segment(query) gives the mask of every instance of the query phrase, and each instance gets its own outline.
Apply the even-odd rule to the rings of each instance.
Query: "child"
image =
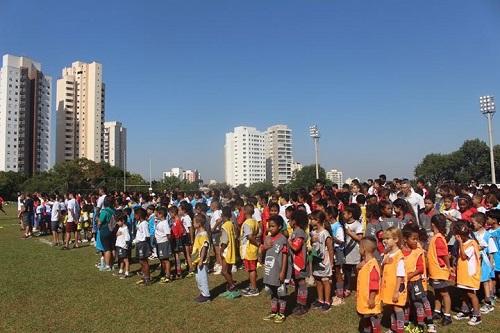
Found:
[[[495,302],[496,296],[496,290],[499,285],[500,287],[500,230],[499,226],[500,218],[500,210],[496,209],[493,209],[487,212],[487,221],[490,228],[490,232],[491,236],[494,241],[498,251],[493,254],[494,262],[494,277],[492,280],[492,291],[493,299]]]
[[[196,278],[197,286],[201,294],[195,299],[196,302],[201,303],[210,302],[210,293],[208,283],[208,262],[209,256],[208,256],[210,244],[208,234],[205,229],[206,218],[202,215],[198,214],[194,217],[193,224],[195,231],[195,236],[192,253],[193,263],[196,267]]]
[[[214,274],[217,275],[221,274],[222,270],[221,255],[220,246],[219,241],[220,243],[221,229],[220,231],[221,226],[224,221],[221,217],[222,214],[220,202],[216,200],[213,200],[210,205],[210,208],[212,212],[210,219],[210,227],[211,239],[216,259],[216,263],[214,267]]]
[[[121,213],[117,213],[115,218],[117,222],[118,230],[116,235],[115,250],[118,261],[119,266],[119,270],[118,275],[121,279],[125,279],[130,277],[129,270],[129,253],[128,255],[129,249],[128,245],[130,240],[130,236],[128,228],[125,222],[127,218],[125,214]]]
[[[383,241],[385,248],[385,253],[382,265],[383,267],[381,291],[381,298],[383,302],[391,311],[391,330],[396,333],[403,333],[404,329],[404,314],[403,307],[405,306],[407,297],[406,280],[406,274],[404,260],[404,256],[401,250],[402,237],[401,230],[395,227],[392,227],[384,231]]]
[[[184,254],[189,270],[187,277],[191,277],[194,276],[194,268],[191,261],[191,256],[193,237],[194,233],[192,229],[192,219],[193,213],[191,204],[185,201],[182,201],[179,206],[179,215],[181,219],[184,229],[186,233],[183,236],[182,242],[184,246]]]
[[[147,218],[147,213],[144,208],[140,207],[135,210],[135,218],[138,223],[137,229],[136,236],[134,240],[134,244],[136,244],[136,248],[137,256],[139,260],[141,267],[141,274],[138,275],[143,278],[135,283],[139,285],[143,284],[147,286],[150,285],[150,269],[148,259],[151,254],[150,239],[149,228]]]
[[[486,209],[483,205],[483,195],[482,195],[478,193],[474,194],[472,198],[472,202],[473,206],[478,212],[486,214]]]
[[[481,321],[481,315],[479,307],[479,301],[475,291],[479,290],[481,273],[479,246],[475,240],[470,239],[471,230],[467,221],[461,220],[456,222],[452,231],[458,244],[459,254],[457,262],[457,288],[462,291],[463,295],[462,311],[457,313],[454,318],[458,320],[469,319],[468,324],[472,326],[480,325]],[[465,303],[465,295],[472,304],[473,311],[470,317],[468,316]]]
[[[281,233],[284,223],[283,218],[277,214],[269,217],[268,224],[269,237],[267,235],[264,243],[265,257],[264,274],[263,281],[267,288],[271,294],[271,313],[263,319],[267,321],[273,321],[276,323],[283,323],[285,319],[286,303],[287,290],[285,284],[287,270],[288,254],[288,246],[286,237]]]
[[[425,261],[423,249],[419,245],[419,234],[420,230],[416,224],[412,223],[404,226],[402,231],[404,240],[404,245],[402,251],[405,257],[405,265],[406,275],[408,283],[407,287],[409,294],[409,301],[407,305],[405,318],[408,323],[409,319],[410,307],[413,306],[416,310],[417,324],[422,330],[427,324],[427,333],[435,333],[436,329],[432,317],[432,310],[423,285],[423,280],[426,275]]]
[[[252,218],[254,211],[254,205],[248,204],[244,206],[246,219],[242,226],[240,236],[240,255],[244,262],[245,269],[249,275],[250,286],[241,292],[243,296],[259,296],[259,291],[257,288],[257,271],[256,273],[258,254],[258,250],[259,244],[257,239],[259,232],[259,226],[257,221]]]
[[[288,242],[292,259],[293,269],[292,275],[293,274],[297,304],[292,313],[299,316],[306,314],[307,312],[307,298],[308,294],[307,287],[305,280],[308,276],[307,267],[307,235],[305,231],[308,223],[307,214],[305,211],[299,210],[295,210],[290,218],[290,224],[293,230],[289,239]]]
[[[236,263],[236,249],[235,228],[231,219],[232,215],[231,208],[228,206],[222,208],[222,217],[225,221],[222,225],[221,231],[220,244],[222,264],[222,272],[227,284],[227,289],[223,296],[232,299],[240,296],[240,293],[237,291],[235,282],[232,275],[232,268]]]
[[[172,221],[172,225],[171,229],[172,235],[172,250],[174,254],[176,274],[176,278],[179,279],[182,277],[182,271],[180,258],[179,254],[184,252],[184,246],[183,242],[186,231],[182,222],[178,215],[178,208],[175,206],[171,206],[168,210]]]
[[[427,254],[430,283],[434,290],[435,294],[435,306],[433,319],[438,320],[442,318],[442,326],[446,326],[452,324],[451,315],[451,300],[448,289],[451,285],[450,280],[450,260],[447,243],[444,235],[447,230],[447,219],[444,214],[436,214],[431,219],[431,224],[433,235],[429,242],[428,250]]]
[[[53,246],[59,246],[60,242],[58,230],[59,228],[59,222],[61,215],[60,216],[61,209],[59,201],[59,199],[56,195],[52,195],[51,198],[52,203],[51,212],[51,225],[50,225],[53,238]]]
[[[493,260],[493,254],[497,252],[496,244],[491,236],[490,232],[485,229],[486,221],[486,216],[482,213],[475,213],[471,218],[472,224],[475,230],[474,237],[479,244],[481,263],[481,277],[480,281],[483,286],[484,294],[484,304],[480,309],[481,314],[486,314],[494,310],[493,304],[493,298],[491,294],[491,284],[490,280],[494,273],[494,269],[492,264]]]
[[[165,284],[170,282],[171,274],[170,260],[171,254],[171,231],[168,219],[168,210],[164,207],[160,207],[157,211],[157,215],[159,221],[155,229],[155,235],[157,250],[157,254],[160,261],[161,269],[164,275],[160,280],[160,284]]]
[[[338,306],[344,304],[344,279],[343,274],[342,267],[345,263],[344,249],[345,239],[344,228],[342,224],[337,220],[338,214],[337,208],[333,207],[326,207],[326,216],[327,220],[330,224],[331,228],[332,238],[334,249],[334,269],[336,288],[336,294],[332,301],[332,306]]]
[[[149,259],[152,260],[157,258],[156,247],[156,243],[154,235],[155,235],[156,222],[155,213],[155,206],[150,204],[147,208],[148,222],[149,234],[151,235],[150,240],[150,248],[152,249],[152,253]]]
[[[395,227],[400,228],[402,227],[401,222],[400,220],[393,216],[393,205],[391,202],[383,200],[379,204],[378,203],[380,212],[381,218],[380,216],[381,228],[382,230],[386,230],[391,227]]]
[[[371,332],[376,333],[380,333],[382,328],[379,316],[382,311],[380,292],[380,275],[381,271],[377,260],[373,254],[377,249],[377,243],[374,239],[368,238],[363,238],[360,242],[360,253],[363,259],[358,266],[356,309],[361,318],[359,327],[363,328],[363,332],[367,333]]]
[[[343,219],[345,231],[345,247],[344,251],[345,255],[345,263],[343,267],[343,271],[345,275],[344,292],[345,297],[349,296],[354,286],[353,283],[356,273],[356,266],[360,263],[359,242],[363,236],[363,231],[361,222],[359,220],[361,213],[360,207],[356,204],[350,204],[345,207],[343,214]]]
[[[466,221],[470,223],[472,218],[473,214],[477,213],[477,209],[472,206],[472,202],[471,198],[467,195],[463,196],[458,197],[458,203],[459,211],[461,215],[461,219]]]
[[[311,232],[312,247],[313,253],[313,276],[315,280],[316,288],[318,297],[317,301],[312,304],[312,308],[320,309],[324,312],[328,312],[331,308],[331,283],[330,278],[332,274],[332,269],[334,262],[334,255],[332,238],[329,232],[325,227],[326,216],[323,212],[316,210],[311,214],[310,223],[313,229]]]
[[[419,215],[419,219],[420,225],[426,232],[429,237],[432,237],[433,235],[432,231],[431,220],[434,215],[438,214],[437,210],[435,208],[435,196],[431,194],[428,194],[424,199],[424,207],[421,211]]]

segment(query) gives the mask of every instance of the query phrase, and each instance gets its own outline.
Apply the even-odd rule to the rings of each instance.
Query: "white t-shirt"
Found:
[[[126,225],[124,225],[118,229],[116,239],[115,246],[118,247],[125,249],[129,248],[127,243],[130,241],[130,236],[128,228]]]
[[[168,241],[168,237],[171,233],[171,231],[168,220],[162,220],[156,225],[155,234],[155,238],[158,244],[159,243],[163,243]]]
[[[21,211],[23,206],[23,202],[21,198],[21,196],[19,196],[18,199],[18,205],[17,207],[18,211]]]
[[[305,203],[302,204],[305,206],[305,207],[307,215],[310,215],[311,213],[312,212],[309,204],[305,202]]]
[[[147,220],[143,220],[145,221],[141,221],[137,227],[136,238],[135,236],[134,243],[145,241],[147,240],[145,239],[150,237],[148,222]]]
[[[396,272],[396,276],[399,277],[405,277],[406,275],[404,260],[404,257],[402,257],[399,261],[397,265]],[[397,252],[389,254],[389,258],[391,258],[395,256]]]
[[[68,216],[67,222],[72,222],[76,221],[74,220],[76,216],[76,201],[73,197],[73,199],[68,200],[67,204]]]
[[[51,215],[51,221],[59,221],[61,206],[60,208],[60,203],[57,201],[55,201],[52,206]]]
[[[251,217],[258,222],[261,222],[262,220],[261,213],[259,209],[255,207],[253,216]]]
[[[189,232],[189,228],[193,227],[192,226],[192,220],[190,216],[186,214],[182,218],[181,216],[181,220],[183,224],[184,228],[187,231],[185,232]]]
[[[411,206],[415,214],[415,216],[419,216],[419,208],[423,208],[424,206],[424,200],[422,196],[412,190],[411,194],[408,196],[404,198]]]
[[[286,204],[281,206],[280,205],[280,210],[279,215],[282,217],[286,224],[288,224],[288,220],[286,216],[286,209],[291,206],[293,205],[289,203]]]
[[[98,198],[97,203],[97,205],[96,205],[98,209],[102,209],[103,208],[104,200],[106,196],[107,195],[102,195]]]
[[[218,210],[213,212],[210,221],[210,225],[211,229],[213,229],[218,219],[221,218],[222,214],[222,211],[220,210]]]

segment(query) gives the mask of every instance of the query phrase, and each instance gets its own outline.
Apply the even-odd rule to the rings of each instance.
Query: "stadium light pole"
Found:
[[[495,169],[494,150],[493,142],[492,123],[492,118],[496,111],[495,105],[494,96],[486,95],[488,96],[480,96],[480,109],[482,114],[487,118],[488,122],[488,129],[490,152],[491,176],[492,184],[496,184],[496,174]]]
[[[315,157],[316,175],[316,179],[319,179],[319,140],[320,136],[319,129],[317,125],[313,125],[309,127],[310,137],[313,138],[314,143],[315,147]]]

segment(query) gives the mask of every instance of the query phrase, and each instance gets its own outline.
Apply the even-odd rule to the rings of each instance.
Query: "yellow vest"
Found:
[[[384,261],[389,260],[383,264],[382,282],[381,291],[381,298],[384,304],[388,305],[392,305],[403,306],[406,304],[407,295],[406,280],[406,275],[404,278],[404,290],[399,293],[399,298],[397,302],[393,302],[392,298],[396,289],[397,285],[397,267],[398,263],[402,258],[404,261],[404,256],[401,250],[398,250],[392,257],[388,259],[384,259]],[[386,256],[390,256],[387,253]]]
[[[457,285],[460,285],[475,289],[479,289],[480,285],[481,267],[479,247],[476,241],[472,240],[468,240],[468,241],[462,244],[464,252],[469,248],[472,247],[474,248],[474,254],[476,261],[477,266],[474,274],[470,275],[468,268],[468,260],[463,260],[459,255],[457,263]]]
[[[240,249],[241,258],[248,260],[257,260],[258,254],[258,246],[251,244],[247,239],[246,244],[243,244],[243,236],[245,224],[249,227],[252,235],[256,237],[259,232],[259,225],[257,221],[253,219],[246,219],[241,228],[240,236],[242,240],[240,243],[241,244]]]
[[[225,249],[223,254],[221,255],[225,258],[224,259],[227,264],[235,264],[236,262],[236,244],[235,239],[234,228],[233,223],[229,220],[222,225],[222,229],[226,232],[228,238],[228,242]]]
[[[432,237],[430,241],[427,255],[428,265],[428,270],[429,278],[435,280],[449,280],[450,272],[447,266],[443,267],[440,267],[438,260],[437,254],[436,247],[435,243],[438,238],[443,240],[444,244],[447,244],[446,240],[442,234],[438,233]]]
[[[405,267],[407,278],[409,274],[416,271],[416,267],[417,261],[421,254],[422,256],[424,252],[421,248],[418,248],[410,251],[412,252],[409,255],[404,257],[405,263]],[[419,280],[422,279],[422,274],[420,274],[415,276],[408,280],[414,282]],[[425,260],[423,260],[424,262],[424,272],[423,276],[425,276]]]
[[[368,303],[370,292],[369,284],[370,280],[370,274],[374,267],[378,273],[380,278],[380,268],[377,259],[373,258],[366,263],[365,263],[358,273],[357,282],[357,289],[356,306],[357,312],[363,315],[374,314],[380,314],[382,310],[380,292],[380,285],[379,290],[375,298],[375,307],[371,309],[368,307]]]
[[[200,261],[201,250],[202,250],[205,245],[207,247],[207,251],[205,259],[202,263],[208,263],[209,257],[209,252],[208,254],[209,246],[209,241],[208,234],[206,231],[202,231],[198,233],[197,233],[194,240],[192,252],[192,263],[193,265],[197,265]]]

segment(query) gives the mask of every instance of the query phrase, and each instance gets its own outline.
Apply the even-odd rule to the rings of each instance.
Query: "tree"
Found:
[[[415,176],[430,182],[435,185],[447,181],[451,181],[464,184],[470,182],[473,178],[481,183],[488,183],[491,179],[489,148],[486,143],[478,139],[465,141],[458,150],[448,154],[429,154],[424,157],[421,163],[418,164],[415,169]],[[496,172],[500,172],[500,146],[494,146],[496,167]]]
[[[310,189],[315,185],[316,181],[316,165],[308,165],[310,166],[305,166],[299,171],[295,171],[293,175],[292,180],[285,188],[286,191],[292,191],[297,190],[301,188]],[[326,174],[325,170],[321,167],[319,167],[319,179],[325,181],[326,181]]]
[[[259,182],[251,184],[248,188],[248,192],[252,195],[263,192],[270,192],[274,191],[274,187],[272,183],[273,182],[265,181],[263,182]]]
[[[23,173],[18,173],[11,171],[7,172],[0,172],[0,195],[6,200],[16,200],[18,192],[22,191],[22,185],[28,177]]]

